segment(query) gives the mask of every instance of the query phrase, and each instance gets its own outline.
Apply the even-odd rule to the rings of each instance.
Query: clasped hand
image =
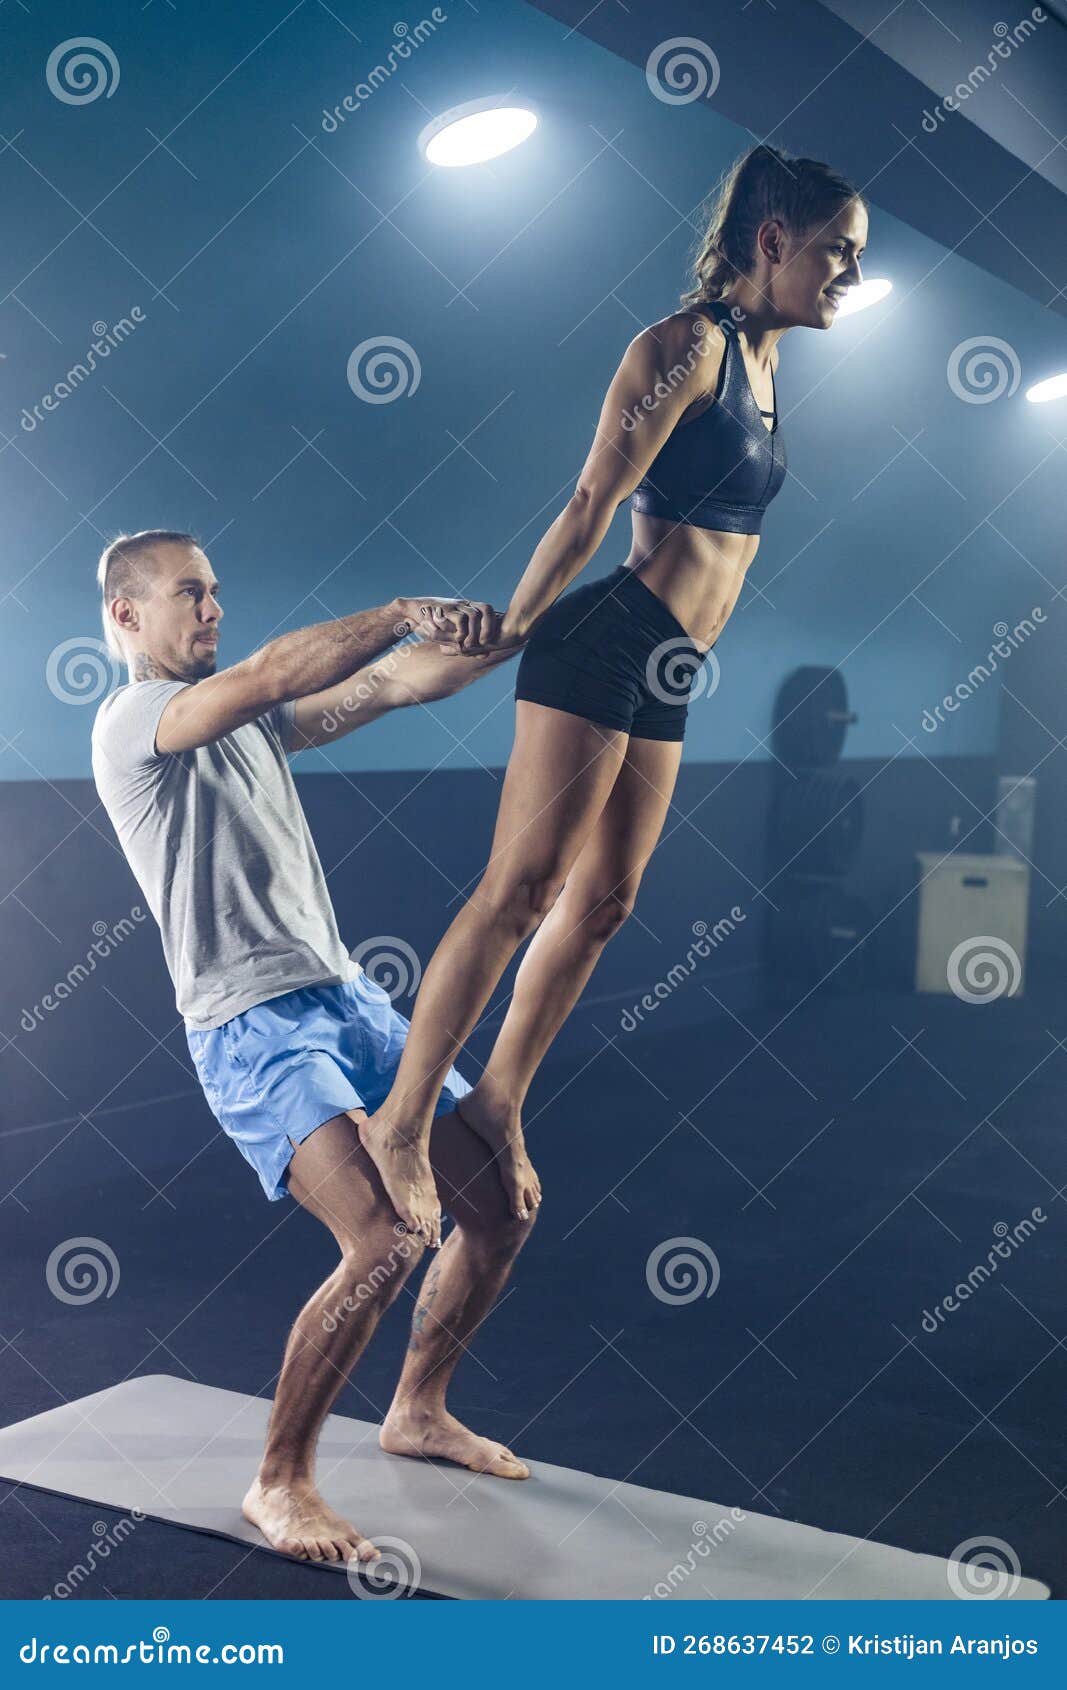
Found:
[[[414,632],[418,638],[436,642],[444,652],[459,655],[475,655],[489,651],[500,651],[521,646],[525,639],[509,626],[506,612],[497,611],[489,603],[458,598],[405,598],[398,599],[403,621],[410,626],[404,630]]]

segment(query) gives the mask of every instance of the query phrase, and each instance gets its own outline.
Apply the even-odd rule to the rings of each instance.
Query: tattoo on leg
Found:
[[[418,1335],[422,1333],[426,1318],[438,1293],[441,1268],[438,1260],[431,1265],[424,1284],[413,1316],[412,1333],[409,1349],[418,1349]]]

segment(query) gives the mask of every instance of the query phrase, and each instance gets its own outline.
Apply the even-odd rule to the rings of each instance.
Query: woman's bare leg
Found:
[[[361,1140],[376,1164],[396,1212],[413,1233],[435,1246],[440,1243],[440,1211],[427,1152],[430,1124],[443,1081],[519,944],[537,927],[554,902],[614,783],[629,737],[566,712],[519,699],[516,706],[516,736],[504,783],[489,863],[472,897],[451,923],[423,976],[402,1057],[389,1097],[361,1128]]]
[[[522,1105],[532,1078],[563,1022],[577,1002],[605,946],[632,910],[642,874],[659,838],[673,792],[682,752],[681,742],[632,738],[612,791],[569,874],[560,897],[535,934],[518,971],[511,1003],[479,1083],[458,1105],[460,1113],[496,1155],[502,1181],[514,1214],[521,1218],[539,1199],[539,1183],[529,1162],[521,1122]]]

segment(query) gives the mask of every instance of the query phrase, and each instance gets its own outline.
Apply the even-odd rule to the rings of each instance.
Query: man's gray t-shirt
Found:
[[[92,764],[97,789],[134,874],[161,929],[165,957],[175,988],[178,1009],[192,1028],[212,1029],[259,1002],[319,982],[337,984],[361,974],[341,941],[322,869],[287,761],[287,745],[295,707],[285,702],[206,746],[179,753],[158,753],[155,733],[166,703],[187,683],[155,680],[126,684],[105,699],[96,716],[92,736]]]

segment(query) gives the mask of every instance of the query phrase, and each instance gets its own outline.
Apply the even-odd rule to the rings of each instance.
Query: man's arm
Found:
[[[454,637],[456,624],[449,616],[446,600],[397,598],[388,603],[335,620],[311,625],[280,636],[237,664],[177,693],[164,708],[156,733],[156,750],[162,754],[184,751],[210,743],[284,701],[299,699],[335,685],[414,630],[430,641]]]
[[[403,644],[355,673],[339,685],[296,701],[289,747],[290,752],[326,745],[367,724],[393,709],[444,699],[515,656],[522,647],[498,648],[468,656],[446,654],[438,643]]]

